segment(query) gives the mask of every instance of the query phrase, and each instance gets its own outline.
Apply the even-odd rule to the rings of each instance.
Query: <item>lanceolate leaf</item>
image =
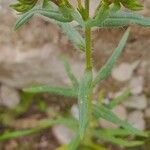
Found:
[[[31,129],[21,130],[4,133],[3,135],[0,135],[0,141],[2,141],[12,139],[21,137],[33,134],[38,132],[41,131],[41,128],[35,128]]]
[[[67,35],[68,38],[73,44],[76,48],[81,50],[84,51],[85,51],[85,44],[84,40],[80,34],[68,23],[56,22],[60,28],[61,28],[63,33]]]
[[[33,93],[47,93],[56,94],[69,97],[77,97],[77,90],[72,88],[66,88],[56,87],[42,86],[39,86],[35,87],[27,88],[23,89],[24,92]]]
[[[26,136],[37,133],[56,124],[60,124],[66,126],[71,129],[74,130],[76,130],[78,126],[77,127],[77,123],[76,120],[70,118],[66,118],[61,117],[54,119],[49,119],[35,120],[34,124],[38,126],[35,128],[20,130],[7,132],[0,135],[0,141],[1,141],[17,138]]]
[[[97,130],[95,130],[93,134],[94,134],[94,136],[108,142],[110,142],[117,145],[125,147],[132,147],[139,146],[143,144],[145,143],[142,141],[128,141],[124,139],[113,137],[115,136],[110,136],[110,135],[105,133],[104,135],[101,131]]]
[[[96,26],[104,28],[120,27],[127,26],[133,24],[141,26],[148,26],[149,28],[150,24],[150,18],[142,16],[132,12],[117,11],[116,13],[110,13],[109,17],[103,22],[101,24],[97,24]]]
[[[144,132],[140,131],[137,129],[133,127],[131,126],[133,125],[131,125],[125,121],[122,120],[118,117],[106,107],[102,105],[94,105],[93,108],[93,115],[97,118],[102,118],[108,121],[121,127],[122,127],[127,130],[133,135],[143,136],[145,137],[148,135]]]
[[[70,19],[66,18],[58,11],[53,10],[45,8],[46,9],[42,8],[33,8],[33,9],[27,12],[20,17],[17,22],[15,26],[15,29],[17,29],[23,25],[35,14],[39,14],[48,18],[53,19],[57,21],[64,22],[69,22],[73,20],[68,20]]]
[[[89,108],[90,110],[89,106],[90,108],[89,103],[89,99],[91,91],[92,74],[92,72],[90,71],[86,71],[79,86],[78,100],[79,108],[79,129],[81,140],[84,136],[84,132],[85,134],[86,127],[88,123],[90,115],[89,114]]]
[[[131,132],[125,129],[117,128],[112,128],[108,129],[102,129],[98,131],[101,136],[102,134],[105,135],[111,136],[122,137],[126,137],[131,135]]]
[[[80,139],[80,135],[77,133],[76,135],[71,141],[67,147],[67,149],[65,150],[77,150],[77,148],[79,145],[81,140]]]
[[[34,12],[30,12],[32,11],[28,12],[19,17],[19,18],[16,23],[15,26],[14,30],[15,29],[16,30],[26,23],[31,19],[34,14]]]
[[[101,81],[108,77],[111,71],[113,66],[115,63],[117,59],[120,55],[123,49],[124,48],[129,35],[129,30],[127,30],[120,41],[117,48],[116,48],[111,56],[106,63],[100,70],[97,75],[93,83],[93,87],[94,86]]]
[[[54,19],[55,21],[62,30],[72,42],[76,48],[78,48],[83,51],[85,50],[85,44],[84,40],[78,32],[72,27],[67,23],[65,23],[72,20],[69,20],[60,14],[60,12],[56,11],[52,8],[50,10],[50,6],[49,8],[45,3],[43,10],[42,8],[35,8],[31,10],[20,16],[16,23],[15,27],[15,31],[16,30],[29,21],[34,14],[40,14],[51,19]]]
[[[68,61],[67,60],[64,56],[61,56],[61,59],[63,62],[65,69],[66,72],[68,77],[72,83],[75,88],[78,88],[78,81],[74,75],[72,71]]]
[[[109,104],[106,106],[111,109],[112,109],[120,103],[125,99],[130,96],[130,90],[127,90],[125,91],[121,94],[115,98],[111,100]]]

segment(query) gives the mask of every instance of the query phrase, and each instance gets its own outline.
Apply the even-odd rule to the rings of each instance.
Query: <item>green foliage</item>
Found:
[[[56,94],[69,97],[77,97],[77,94],[76,89],[70,88],[66,88],[56,87],[42,86],[35,86],[37,87],[26,88],[23,90],[24,92],[33,93],[47,93],[45,92],[52,94]]]
[[[102,118],[110,122],[119,126],[120,127],[121,127],[125,129],[129,132],[130,132],[130,134],[134,135],[145,136],[143,137],[147,136],[147,134],[141,131],[140,131],[133,127],[125,121],[124,121],[118,117],[112,112],[111,111],[111,110],[106,107],[102,105],[94,105],[93,108],[93,115],[97,118]]]
[[[136,13],[130,12],[120,11],[118,11],[114,13],[110,13],[109,17],[104,21],[100,24],[99,25],[98,23],[94,25],[102,28],[122,27],[134,24],[135,25],[143,26],[148,27],[150,26],[150,18],[141,16],[142,15],[137,15]]]
[[[90,116],[89,112],[88,112],[91,106],[87,105],[89,104],[90,96],[91,96],[91,92],[92,76],[92,72],[87,70],[86,70],[80,83],[79,88],[78,96],[79,112],[79,131],[81,139],[84,137],[87,124],[88,124],[90,117]]]
[[[10,7],[11,7],[17,11],[23,13],[27,12],[28,11],[34,7],[38,1],[39,0],[27,0],[29,1],[25,0],[17,0],[18,2],[14,4],[10,5]]]
[[[109,75],[111,71],[113,66],[117,59],[120,55],[123,49],[124,48],[129,35],[129,30],[127,30],[120,41],[117,48],[115,50],[111,56],[108,60],[105,65],[104,64],[102,68],[101,68],[93,82],[93,86],[94,86],[100,82],[101,81],[107,78]]]
[[[71,141],[67,147],[67,149],[65,150],[76,150],[78,147],[80,143],[80,135],[78,133]]]
[[[15,29],[19,28],[26,23],[35,15],[41,16],[49,20],[58,25],[63,32],[73,44],[76,48],[81,50],[85,56],[85,68],[84,73],[80,81],[77,80],[71,70],[71,68],[67,60],[63,56],[62,58],[64,65],[66,73],[68,77],[72,83],[73,87],[55,87],[47,86],[33,87],[24,89],[24,92],[33,93],[46,93],[57,94],[62,96],[73,97],[78,98],[79,112],[79,121],[68,118],[58,118],[55,120],[42,120],[38,122],[38,128],[33,129],[24,131],[22,133],[19,131],[10,132],[0,136],[0,140],[5,140],[18,137],[23,136],[37,132],[43,129],[48,128],[55,124],[62,124],[70,128],[76,132],[76,136],[71,140],[70,144],[62,146],[57,150],[75,150],[81,147],[82,149],[91,150],[106,150],[99,145],[93,143],[93,138],[98,138],[105,141],[118,145],[122,147],[132,147],[137,146],[143,144],[143,141],[128,141],[128,136],[133,135],[131,136],[148,137],[147,133],[138,130],[131,126],[131,125],[114,114],[111,110],[113,108],[123,101],[126,97],[130,95],[130,91],[126,91],[122,94],[113,100],[107,105],[105,106],[102,104],[92,104],[94,87],[103,80],[107,78],[109,75],[113,66],[123,50],[127,41],[129,34],[129,28],[125,33],[119,43],[117,47],[114,51],[111,56],[98,72],[94,80],[93,78],[91,57],[91,31],[93,27],[106,28],[130,26],[131,24],[143,26],[150,27],[150,18],[141,16],[132,11],[142,10],[143,6],[136,0],[101,0],[95,11],[95,14],[93,18],[89,18],[89,12],[90,0],[86,0],[82,4],[80,0],[77,0],[78,6],[76,8],[70,4],[69,0],[32,0],[28,1],[22,0],[17,0],[17,3],[11,5],[11,7],[21,14],[15,25]],[[118,126],[118,129],[102,129],[96,128],[96,121],[101,118],[104,119]],[[76,22],[79,29],[84,32],[84,37],[70,24],[73,20]],[[120,6],[124,6],[127,10],[122,11]]]
[[[61,28],[63,32],[73,44],[77,49],[79,49],[84,52],[85,50],[85,43],[83,37],[70,25],[68,23],[56,22],[60,28]]]
[[[36,122],[37,127],[35,128],[21,130],[15,131],[9,131],[9,132],[7,131],[0,135],[0,141],[1,141],[17,138],[30,135],[37,133],[38,133],[42,130],[46,129],[52,126],[57,124],[61,124],[66,126],[72,129],[76,129],[77,127],[76,121],[70,118],[67,118],[59,117],[55,119],[44,119]]]
[[[112,109],[124,100],[130,96],[130,90],[127,90],[125,91],[121,94],[110,101],[110,103],[106,106],[111,109]]]
[[[95,130],[93,134],[94,134],[95,137],[105,141],[110,142],[117,145],[124,147],[132,147],[139,146],[143,144],[143,141],[128,141],[124,139],[113,136],[110,135],[106,133],[102,133],[101,131]]]
[[[78,81],[72,72],[69,64],[67,60],[64,56],[61,56],[61,61],[62,59],[65,69],[66,73],[68,77],[72,83],[72,84],[76,89],[78,86]]]

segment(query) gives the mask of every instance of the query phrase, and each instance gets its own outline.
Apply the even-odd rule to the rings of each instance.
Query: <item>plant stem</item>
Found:
[[[86,44],[85,49],[85,55],[86,67],[86,71],[88,71],[92,72],[92,65],[91,56],[92,58],[91,53],[91,28],[89,27],[87,28],[85,28],[85,46]],[[91,88],[90,94],[89,92],[87,96],[88,98],[88,114],[89,118],[87,127],[86,132],[85,138],[84,142],[87,143],[91,142],[91,131],[92,115],[92,95],[93,91]],[[89,10],[90,0],[85,0],[85,9],[86,11],[85,16],[86,14],[85,19],[88,20],[89,18]]]
[[[85,28],[85,40],[86,48],[85,52],[86,56],[86,69],[88,70],[92,70],[91,55],[91,28]],[[86,12],[85,16],[86,14],[85,19],[88,20],[89,18],[89,10],[90,0],[85,0],[85,8]]]
[[[86,57],[85,55],[86,59],[86,69],[91,71],[92,69],[91,56],[91,29],[90,28],[86,28],[85,31],[85,40],[86,48],[85,53]]]

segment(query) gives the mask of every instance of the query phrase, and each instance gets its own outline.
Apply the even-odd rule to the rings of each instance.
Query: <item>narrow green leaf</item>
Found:
[[[79,145],[81,140],[80,141],[80,136],[77,132],[77,134],[71,141],[67,147],[67,149],[65,150],[77,150],[77,149]]]
[[[99,72],[98,70],[98,73],[93,83],[93,87],[94,86],[97,84],[101,81],[108,77],[111,71],[113,66],[115,63],[117,59],[120,55],[123,50],[123,48],[124,48],[128,38],[129,34],[129,29],[128,29],[123,36],[119,43],[117,48],[116,48],[111,56],[106,63],[100,70]]]
[[[125,91],[121,94],[115,98],[111,100],[109,104],[106,106],[110,109],[112,109],[124,100],[129,97],[131,93],[130,94],[130,90],[127,90]]]
[[[69,128],[73,130],[77,130],[78,125],[76,121],[77,120],[75,120],[71,118],[67,118],[59,117],[55,119],[43,119],[33,123],[36,123],[37,127],[35,128],[30,129],[26,129],[22,130],[14,131],[7,132],[1,135],[0,136],[0,141],[3,141],[11,139],[18,138],[26,136],[37,133],[45,129],[57,124],[57,125],[60,124],[61,124],[68,127]]]
[[[24,88],[23,90],[24,92],[33,93],[47,93],[56,94],[69,97],[77,97],[77,90],[76,89],[68,88],[55,87],[43,86],[36,86],[38,87]]]
[[[89,114],[89,108],[90,110],[88,103],[89,103],[89,99],[91,91],[92,74],[92,72],[90,71],[85,71],[85,72],[79,86],[78,100],[79,108],[79,129],[81,140],[84,136],[84,135],[89,119],[90,115]]]
[[[57,21],[64,22],[70,22],[73,21],[69,19],[64,17],[59,11],[56,11],[52,9],[53,10],[49,9],[45,8],[47,9],[37,8],[32,10],[36,13],[39,14],[40,14],[48,18],[53,19]]]
[[[7,132],[1,135],[0,136],[0,141],[2,141],[12,139],[21,137],[33,134],[38,132],[41,131],[41,128],[33,128],[33,129],[19,130],[17,131]]]
[[[81,50],[84,51],[85,51],[85,44],[84,40],[80,34],[68,23],[56,22],[61,29],[62,29],[63,33],[67,35],[68,38],[73,44],[76,48]]]
[[[101,134],[112,136],[121,137],[126,137],[131,135],[131,132],[125,129],[117,128],[115,129],[112,128],[108,129],[102,129],[98,131],[100,135]]]
[[[99,138],[105,141],[110,142],[117,145],[125,147],[134,147],[139,146],[144,144],[144,142],[142,141],[128,141],[124,139],[113,137],[115,136],[110,136],[107,134],[103,134],[97,130],[96,129],[93,133],[95,137]]]
[[[43,119],[39,121],[37,121],[37,125],[38,127],[47,128],[52,127],[50,126],[55,125],[58,124],[56,125],[60,124],[65,126],[71,129],[72,130],[77,130],[78,126],[78,122],[74,119],[69,117],[63,118],[65,117],[59,117],[55,119]]]
[[[15,30],[19,29],[21,26],[25,24],[33,17],[34,13],[30,11],[31,12],[28,12],[24,14],[20,17],[19,18],[16,22],[14,29]]]
[[[132,24],[142,26],[149,27],[150,25],[150,18],[142,16],[132,12],[117,11],[116,13],[110,13],[109,17],[103,22],[101,23],[103,24],[97,24],[96,26],[104,28],[120,27],[131,25]]]
[[[66,73],[68,77],[72,83],[75,88],[79,87],[78,86],[78,81],[74,75],[72,71],[69,63],[65,57],[63,56],[61,56],[61,59],[64,65]]]
[[[93,113],[96,118],[102,118],[108,121],[121,127],[122,127],[127,130],[133,135],[143,136],[145,137],[148,135],[144,132],[140,131],[139,130],[135,128],[131,125],[125,121],[122,120],[118,117],[106,107],[101,105],[97,106],[99,105],[94,105],[93,109]]]
[[[64,22],[69,22],[73,20],[68,20],[70,19],[66,18],[58,11],[52,10],[54,9],[41,8],[35,7],[37,8],[34,8],[23,14],[17,21],[16,26],[15,24],[15,29],[17,29],[21,27],[23,25],[28,22],[31,17],[35,14],[39,14],[46,17],[50,19],[53,19],[57,21]]]

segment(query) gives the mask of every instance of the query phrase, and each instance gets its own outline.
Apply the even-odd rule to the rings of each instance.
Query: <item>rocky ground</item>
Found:
[[[59,30],[56,26],[40,19],[36,17],[30,22],[17,32],[14,32],[12,28],[17,17],[14,12],[11,11],[8,6],[11,0],[4,1],[0,1],[0,81],[0,105],[2,108],[13,109],[19,104],[21,99],[20,90],[25,87],[32,85],[43,84],[64,86],[70,84],[66,77],[62,63],[59,59],[60,53],[66,55],[70,62],[74,73],[79,79],[82,73],[84,58],[78,51],[74,49],[67,39]],[[103,91],[104,95],[104,101],[106,103],[127,88],[130,87],[132,94],[124,103],[114,108],[114,112],[140,130],[150,129],[150,55],[149,51],[150,41],[150,28],[132,27],[132,31],[126,47],[124,51],[111,73],[111,76],[99,87],[98,87],[96,92]],[[31,148],[36,150],[47,149],[53,150],[59,143],[68,143],[68,140],[73,136],[72,133],[62,126],[56,126],[51,130],[45,131],[36,136],[35,135],[27,138],[22,138],[18,140],[11,140],[6,142],[0,143],[0,149],[9,150],[13,150],[17,149],[24,150]],[[125,30],[121,28],[122,29],[93,30],[93,63],[95,68],[95,72],[102,66],[113,50],[117,45],[119,39]],[[22,118],[18,118],[15,122],[19,121],[20,127],[21,129],[25,121],[27,121],[43,117],[44,115],[39,113],[32,105],[31,107],[34,113],[26,112]],[[54,99],[60,99],[60,97],[46,96],[44,98],[49,101],[47,105],[53,105],[56,110],[64,110],[64,104],[60,103],[60,107]],[[78,117],[78,109],[76,104],[71,103],[71,104],[65,101],[67,106],[71,106],[71,113]],[[148,1],[144,1],[146,9],[140,13],[149,16],[150,2]],[[100,127],[115,128],[117,127],[105,121],[101,120]],[[149,150],[150,146],[145,146],[143,150]],[[0,134],[4,127],[0,126]],[[30,144],[26,143],[30,140]],[[59,137],[60,134],[63,137]],[[23,145],[20,148],[19,145]]]

